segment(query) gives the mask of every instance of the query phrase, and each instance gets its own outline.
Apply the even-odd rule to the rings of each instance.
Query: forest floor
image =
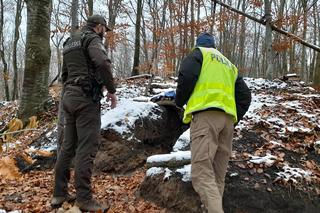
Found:
[[[51,210],[50,202],[53,188],[53,168],[44,168],[29,169],[22,173],[18,168],[26,168],[26,162],[32,163],[36,160],[32,159],[33,154],[30,151],[29,145],[44,135],[48,135],[48,131],[56,126],[57,116],[58,99],[57,94],[61,88],[55,87],[49,89],[55,103],[52,106],[50,110],[38,116],[38,118],[34,127],[38,131],[24,131],[16,134],[11,138],[1,138],[0,163],[0,167],[1,173],[7,176],[0,179],[0,213],[12,212],[54,212],[58,210]],[[92,181],[92,186],[94,193],[94,197],[101,201],[110,205],[108,213],[139,212],[143,212],[158,213],[165,212],[164,208],[159,207],[152,203],[139,198],[136,194],[137,189],[144,179],[146,169],[140,168],[134,172],[124,175],[120,175],[94,174]],[[17,112],[18,107],[16,102],[2,102],[0,105],[0,129],[5,129],[14,118]],[[73,174],[72,172],[71,179],[69,186],[71,194],[75,194]],[[71,210],[72,205],[66,203],[58,212],[64,212],[64,210]],[[45,157],[52,154],[51,152],[43,151],[37,154]],[[77,212],[77,210],[72,209],[72,212]],[[17,121],[13,126],[17,125]]]
[[[42,171],[32,171],[23,175],[17,180],[1,180],[0,185],[0,208],[7,211],[20,210],[23,212],[55,212],[51,209],[50,200],[52,195],[53,181],[53,170],[46,170]],[[113,176],[102,174],[93,176],[92,185],[94,193],[94,197],[103,202],[110,204],[111,207],[107,213],[134,212],[165,212],[165,209],[159,207],[152,203],[146,201],[137,197],[135,193],[145,176],[145,172],[143,169],[126,176]],[[73,185],[73,175],[72,175],[70,187],[70,193],[76,194]],[[64,210],[70,209],[73,205],[66,203],[63,206]],[[63,212],[61,209],[59,212]]]
[[[268,206],[276,212],[282,207],[284,212],[312,212],[316,205],[308,204],[320,198],[320,95],[311,88],[298,82],[287,84],[283,82],[270,82],[260,79],[247,79],[248,84],[253,93],[253,98],[251,106],[244,120],[240,122],[236,129],[234,137],[234,150],[228,170],[226,182],[226,197],[231,199],[224,200],[226,212],[260,212],[271,203],[275,206]],[[0,213],[4,213],[12,211],[20,212],[51,212],[50,199],[52,195],[53,181],[53,175],[52,162],[34,167],[35,160],[34,156],[47,157],[53,155],[54,150],[35,150],[29,146],[40,138],[56,137],[51,132],[56,127],[59,88],[54,87],[50,89],[53,103],[49,110],[38,116],[38,120],[32,120],[24,130],[10,137],[6,136],[0,139],[1,144],[0,173],[6,177],[0,179]],[[175,196],[176,188],[167,191],[157,192],[158,188],[165,189],[165,184],[175,181],[188,187],[191,201],[195,199],[190,182],[185,182],[173,175],[166,183],[161,177],[153,181],[151,177],[146,177],[147,169],[143,167],[124,175],[115,174],[111,175],[101,173],[94,175],[92,183],[95,197],[99,200],[110,203],[111,209],[107,212],[172,212],[172,209],[161,208],[166,206],[177,207],[177,203],[169,203],[176,199],[181,205],[182,196],[189,195],[182,193],[178,199],[164,196],[170,195]],[[21,129],[19,122],[13,119],[17,111],[17,102],[0,102],[0,127],[1,133],[11,127],[11,131]],[[134,82],[118,89],[119,97],[126,99],[140,97],[144,90],[144,83]],[[125,111],[126,117],[118,118],[130,123],[131,118]],[[102,113],[110,111],[108,105],[104,103]],[[295,203],[283,204],[282,197],[286,201],[291,202],[293,197]],[[144,192],[140,185],[147,186],[148,192]],[[64,209],[70,209],[71,205],[65,204]],[[74,193],[73,184],[70,184],[70,190]],[[240,189],[245,190],[240,193],[236,193]],[[28,163],[34,166],[29,168]],[[238,211],[239,206],[244,207]]]

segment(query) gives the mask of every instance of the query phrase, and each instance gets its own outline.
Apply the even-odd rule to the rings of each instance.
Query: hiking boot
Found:
[[[63,196],[59,197],[52,197],[51,202],[51,207],[54,208],[60,208],[64,202],[72,202],[77,198],[73,195],[69,195],[62,197]]]
[[[87,211],[91,212],[91,211],[95,212],[99,211],[106,212],[108,211],[109,207],[108,205],[104,205],[99,203],[94,199],[90,199],[92,200],[80,201],[76,200],[75,205],[77,205],[80,209],[82,211]]]

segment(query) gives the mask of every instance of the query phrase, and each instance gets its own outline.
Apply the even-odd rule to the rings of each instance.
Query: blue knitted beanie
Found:
[[[196,47],[201,47],[216,48],[215,41],[215,37],[210,34],[206,32],[202,32],[204,33],[199,33],[201,34],[197,37],[196,42]]]

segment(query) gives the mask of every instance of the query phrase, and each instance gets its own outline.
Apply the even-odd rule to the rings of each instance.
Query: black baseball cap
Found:
[[[106,31],[111,31],[111,30],[107,25],[106,19],[103,16],[95,14],[96,15],[89,16],[87,20],[87,23],[95,24],[96,25],[100,24],[106,27]]]

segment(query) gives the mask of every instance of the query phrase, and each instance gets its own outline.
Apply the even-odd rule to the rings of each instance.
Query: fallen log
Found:
[[[152,83],[151,86],[152,89],[163,89],[176,88],[176,84],[171,84],[157,83]]]
[[[145,78],[146,79],[152,78],[152,74],[140,74],[142,75],[138,75],[126,78],[127,81],[139,79]]]
[[[154,155],[147,158],[147,160],[146,164],[147,168],[156,167],[163,167],[174,168],[181,167],[183,166],[191,163],[191,152],[189,151],[177,151],[179,152],[174,152],[170,154],[168,154]]]

